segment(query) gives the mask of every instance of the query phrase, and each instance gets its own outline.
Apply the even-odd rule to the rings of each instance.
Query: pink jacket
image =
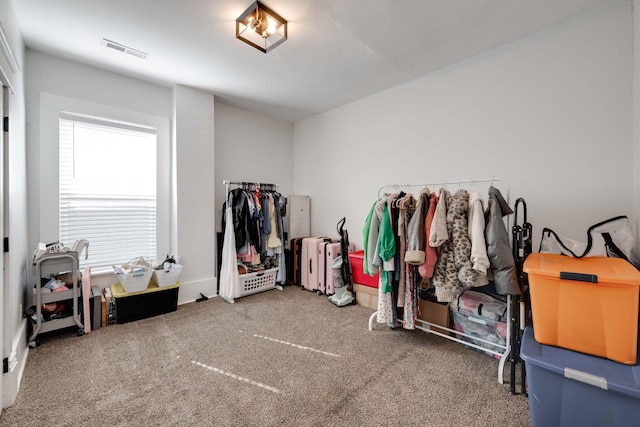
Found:
[[[425,237],[424,241],[425,245],[425,262],[419,266],[418,270],[420,275],[424,278],[430,278],[433,276],[434,268],[438,258],[438,248],[429,245],[429,238],[431,226],[438,201],[438,196],[434,193],[430,193],[430,201],[424,225],[424,229]]]

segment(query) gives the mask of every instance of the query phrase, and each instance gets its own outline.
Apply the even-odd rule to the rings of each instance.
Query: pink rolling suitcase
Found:
[[[318,291],[318,250],[321,242],[329,241],[332,239],[321,237],[309,237],[303,239],[302,248],[302,261],[301,276],[302,282],[301,284],[303,288],[312,291]]]
[[[328,295],[332,295],[335,293],[333,276],[332,271],[332,261],[341,256],[341,242],[333,240],[328,242],[321,243],[319,246],[318,279],[318,292]],[[349,251],[354,252],[354,244],[349,244]]]
[[[340,255],[340,243],[334,240],[330,241],[319,244],[318,255],[318,284],[317,288],[319,293],[330,295],[334,293],[333,280],[331,264],[336,257]]]

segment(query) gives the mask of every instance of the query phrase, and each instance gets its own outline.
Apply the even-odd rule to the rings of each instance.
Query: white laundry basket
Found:
[[[278,270],[278,267],[272,269],[239,275],[240,296],[244,296],[256,293],[275,288],[276,286],[276,278]]]

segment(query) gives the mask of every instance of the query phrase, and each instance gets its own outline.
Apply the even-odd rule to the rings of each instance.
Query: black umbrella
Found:
[[[527,206],[524,198],[518,198],[515,203],[515,214],[514,225],[512,229],[512,241],[513,255],[515,263],[516,272],[521,292],[521,296],[514,295],[512,301],[512,322],[513,328],[510,339],[511,341],[511,352],[510,393],[515,395],[515,382],[516,364],[519,362],[521,366],[521,393],[526,395],[526,376],[524,364],[519,355],[522,335],[525,326],[529,323],[530,313],[529,290],[527,276],[523,271],[523,265],[526,258],[532,251],[532,226],[527,220]],[[523,213],[522,223],[518,223],[518,213],[521,205]]]

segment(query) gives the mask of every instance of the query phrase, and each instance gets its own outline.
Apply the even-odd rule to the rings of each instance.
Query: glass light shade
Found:
[[[256,1],[241,15],[236,20],[236,38],[237,38],[263,52],[266,53],[282,43],[287,39],[287,29],[288,25],[286,20],[272,10],[265,6],[261,2]]]

